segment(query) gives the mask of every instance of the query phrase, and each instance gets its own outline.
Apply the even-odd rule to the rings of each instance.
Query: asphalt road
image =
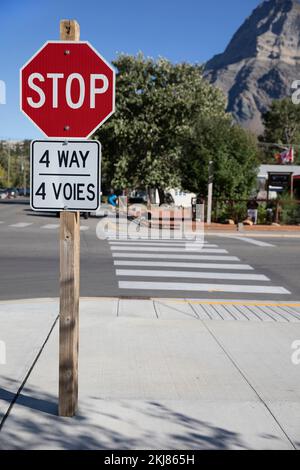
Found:
[[[299,269],[300,263],[300,238],[256,238],[249,241],[247,237],[238,239],[210,235],[206,237],[207,246],[188,252],[181,242],[110,242],[96,238],[96,228],[100,219],[81,220],[81,296],[169,297],[215,299],[236,299],[290,301],[300,301]],[[0,201],[0,300],[28,298],[55,297],[59,296],[59,219],[53,214],[33,213],[30,209],[28,203]],[[252,244],[262,241],[268,245]]]

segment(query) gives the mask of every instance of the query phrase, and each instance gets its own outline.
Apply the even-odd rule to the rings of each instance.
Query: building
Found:
[[[293,192],[296,198],[300,200],[300,165],[277,165],[268,164],[260,166],[258,174],[258,199],[273,199],[277,198],[278,194],[286,190]]]

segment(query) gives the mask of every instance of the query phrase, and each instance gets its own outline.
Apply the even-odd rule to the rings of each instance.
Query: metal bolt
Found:
[[[64,53],[66,55],[70,55],[70,50],[65,50]]]
[[[70,126],[68,125],[67,124],[64,128],[65,131],[69,131],[70,130]]]

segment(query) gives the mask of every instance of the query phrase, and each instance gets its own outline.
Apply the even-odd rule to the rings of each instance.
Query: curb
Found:
[[[174,303],[186,303],[210,305],[231,305],[266,306],[277,306],[300,307],[300,300],[296,300],[288,302],[283,301],[261,300],[250,300],[232,299],[216,300],[210,299],[166,298],[154,297],[144,298],[140,297],[116,296],[114,297],[80,297],[80,301],[87,302],[100,302],[118,300],[150,301]],[[56,303],[60,300],[57,298],[39,298],[35,299],[21,299],[4,301],[0,301],[0,304],[22,304],[45,303]]]
[[[300,232],[299,234],[295,233],[282,233],[278,232],[276,233],[254,232],[238,232],[240,231],[232,232],[222,232],[214,231],[216,232],[205,231],[204,234],[206,236],[221,236],[228,237],[232,236],[237,237],[252,237],[273,238],[300,238]]]

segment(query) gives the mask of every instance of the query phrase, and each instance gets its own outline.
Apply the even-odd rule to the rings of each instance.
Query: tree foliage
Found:
[[[23,186],[25,177],[26,179],[26,186],[29,186],[30,175],[29,164],[29,154],[30,140],[25,140],[17,142],[4,141],[0,141],[0,187],[16,187]]]
[[[299,162],[299,155],[298,146],[300,142],[300,106],[294,104],[290,98],[285,98],[281,100],[274,100],[271,105],[270,109],[262,116],[265,130],[262,136],[260,136],[260,141],[268,144],[266,147],[262,146],[264,150],[262,156],[265,162],[270,162],[274,163],[274,154],[281,150],[277,146],[269,145],[274,143],[284,146],[296,145],[296,158]]]
[[[263,116],[263,122],[265,129],[263,136],[264,141],[272,143],[278,143],[291,145],[299,143],[300,135],[300,106],[294,104],[290,98],[285,98],[281,100],[274,100],[271,105],[270,109]]]
[[[184,63],[174,64],[165,59],[154,60],[140,54],[136,56],[120,55],[114,62],[117,72],[117,80],[116,111],[113,117],[98,130],[95,137],[103,144],[103,162],[102,169],[104,188],[157,188],[161,194],[166,188],[179,187],[197,192],[202,191],[206,193],[209,160],[214,159],[215,187],[218,195],[230,195],[246,193],[252,185],[256,167],[255,153],[257,150],[251,137],[244,131],[236,126],[232,128],[232,118],[226,112],[226,101],[221,91],[211,85],[204,79],[202,66]]]
[[[182,155],[183,143],[190,135],[191,125],[199,114],[214,116],[225,115],[225,100],[221,92],[207,83],[203,78],[201,65],[173,64],[165,59],[153,60],[140,54],[136,57],[125,55],[119,56],[113,65],[117,68],[117,89],[116,112],[113,118],[98,131],[96,136],[103,144],[103,154],[104,158],[103,171],[106,181],[113,185],[121,188],[144,187],[164,188],[181,185],[180,162]]]
[[[257,157],[257,148],[256,139],[249,133],[237,125],[233,125],[229,119],[214,119],[205,117],[198,120],[193,129],[193,135],[185,148],[185,156],[182,160],[183,187],[191,191],[199,192],[205,195],[207,191],[207,183],[209,176],[209,162],[211,162],[211,176],[213,177],[214,189],[214,197],[223,197],[235,199],[248,197],[254,187],[256,179],[258,162]]]

